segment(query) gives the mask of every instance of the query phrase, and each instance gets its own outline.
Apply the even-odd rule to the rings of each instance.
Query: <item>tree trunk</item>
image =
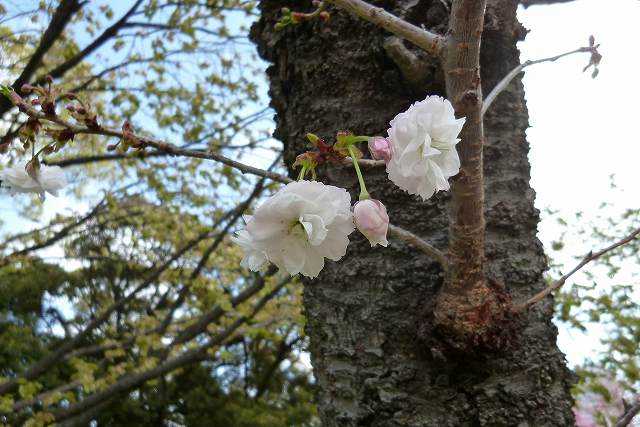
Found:
[[[569,388],[573,379],[556,344],[557,331],[551,321],[553,300],[547,299],[517,322],[514,335],[500,352],[457,353],[448,348],[433,326],[432,310],[444,274],[435,262],[401,243],[392,240],[388,248],[371,248],[361,235],[354,233],[346,257],[338,263],[329,262],[317,280],[305,283],[304,301],[314,373],[319,385],[318,404],[324,426],[459,426],[474,425],[573,426]],[[307,22],[276,32],[273,28],[284,5],[295,11],[310,11],[310,2],[262,0],[260,21],[253,27],[252,36],[262,56],[273,64],[268,70],[272,106],[277,111],[275,136],[284,142],[286,164],[307,148],[304,135],[308,131],[332,141],[339,129],[367,135],[384,135],[392,117],[427,94],[444,94],[444,78],[437,62],[410,46],[415,53],[427,60],[425,83],[419,88],[407,81],[382,46],[388,33],[333,8],[329,23]],[[486,218],[487,222],[486,250],[489,276],[504,285],[517,303],[545,286],[542,275],[546,267],[544,252],[535,232],[539,219],[529,181],[528,145],[524,134],[529,122],[521,83],[518,78],[494,104],[485,121]],[[371,195],[385,202],[392,222],[408,229],[444,250],[447,246],[449,194],[442,193],[425,203],[403,192],[389,182],[384,169],[365,171]],[[517,0],[489,0],[482,46],[482,85],[486,93],[519,62],[516,40],[524,33],[516,20]],[[442,0],[401,0],[375,3],[411,22],[441,33],[447,29],[448,8]],[[321,174],[322,181],[345,187],[356,197],[358,185],[353,169],[332,167]]]

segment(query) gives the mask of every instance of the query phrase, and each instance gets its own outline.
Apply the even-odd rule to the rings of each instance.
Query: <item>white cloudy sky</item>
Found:
[[[531,144],[532,184],[537,193],[536,205],[540,210],[550,207],[566,212],[585,211],[585,220],[604,213],[613,215],[627,208],[640,208],[640,144],[635,132],[640,91],[637,81],[640,63],[636,43],[640,35],[640,2],[636,0],[579,0],[572,3],[533,7],[520,10],[520,19],[531,32],[521,45],[522,59],[536,59],[584,46],[589,35],[593,34],[601,45],[600,51],[604,57],[596,80],[581,71],[587,60],[585,56],[573,56],[557,62],[531,66],[524,79],[531,126],[527,133]],[[597,344],[600,328],[594,326],[585,334],[561,328],[559,343],[570,363],[576,364],[589,355]],[[539,228],[541,239],[550,253],[550,242],[557,238],[560,231],[553,218],[545,216]],[[571,255],[583,254],[593,249],[577,240],[563,250],[562,259],[569,260]],[[620,272],[618,280],[635,280],[632,266]],[[599,206],[602,201],[614,202],[611,212],[599,212]],[[620,191],[611,192],[608,177],[613,173]],[[600,285],[606,287],[607,279],[601,276]]]
[[[640,0],[579,0],[572,3],[522,9],[519,15],[522,22],[531,31],[521,45],[522,59],[535,59],[574,49],[586,45],[589,34],[594,34],[604,56],[599,77],[593,81],[582,69],[587,62],[586,55],[569,57],[556,63],[537,65],[528,69],[524,78],[531,125],[527,135],[531,144],[532,184],[537,193],[537,207],[542,210],[549,207],[567,213],[584,210],[586,218],[597,215],[601,201],[614,201],[614,211],[639,207],[640,195],[639,176],[640,144],[634,133],[640,90],[636,82],[640,69],[636,41],[640,36]],[[579,363],[598,344],[599,329],[593,326],[587,335],[561,327],[559,343],[571,364]],[[541,238],[547,249],[561,231],[552,217],[545,216],[539,228]],[[14,228],[27,225],[15,219],[10,198],[0,196],[0,213],[5,223]],[[70,196],[46,201],[48,214],[79,206]],[[577,238],[558,258],[567,261],[592,249]],[[609,177],[614,173],[620,192],[612,193],[609,186]],[[634,281],[630,271],[623,271],[620,276]],[[58,255],[55,250],[48,255]]]

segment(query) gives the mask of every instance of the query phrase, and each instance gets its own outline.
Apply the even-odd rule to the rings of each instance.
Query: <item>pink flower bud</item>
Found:
[[[357,228],[369,241],[372,247],[378,244],[385,247],[389,244],[386,237],[389,223],[389,218],[385,207],[380,201],[372,199],[366,199],[356,203],[354,207],[354,221]]]
[[[386,164],[389,162],[392,156],[392,149],[389,141],[386,138],[377,136],[370,139],[368,143],[368,147],[371,154],[374,159],[379,160],[384,160]]]

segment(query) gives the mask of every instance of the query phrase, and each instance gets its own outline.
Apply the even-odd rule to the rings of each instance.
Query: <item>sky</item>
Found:
[[[532,185],[536,192],[536,205],[541,211],[551,208],[565,214],[583,211],[585,223],[599,215],[613,215],[628,208],[638,208],[640,204],[640,145],[635,136],[640,88],[636,83],[640,62],[635,42],[640,36],[640,3],[636,0],[579,0],[571,3],[523,8],[519,12],[519,19],[531,31],[520,45],[522,60],[546,57],[587,45],[588,36],[593,34],[603,56],[598,77],[592,80],[589,72],[581,73],[588,60],[587,55],[575,55],[555,62],[531,66],[525,73],[524,82],[531,127],[526,134],[531,147]],[[586,334],[561,326],[558,343],[572,366],[594,352],[603,331],[596,325],[592,325]],[[573,267],[572,256],[583,255],[593,248],[574,235],[559,254],[551,251],[551,242],[557,239],[561,231],[554,216],[544,214],[539,229],[539,236],[549,254]],[[614,280],[639,283],[639,277],[633,277],[632,267],[623,269]],[[601,290],[612,282],[603,275],[598,275]],[[609,183],[613,174],[619,191],[612,192]],[[613,204],[604,211],[598,207],[604,200]],[[574,229],[582,224],[570,224],[569,228]]]
[[[639,171],[640,145],[634,139],[637,111],[636,100],[640,98],[640,88],[635,83],[640,61],[634,41],[640,39],[640,2],[636,0],[579,0],[571,3],[523,8],[519,12],[519,18],[530,32],[520,46],[522,60],[551,56],[586,45],[589,35],[593,34],[603,56],[599,75],[595,80],[581,70],[588,63],[588,54],[578,55],[528,68],[523,76],[531,126],[527,133],[531,149],[532,178],[531,183],[537,194],[536,205],[543,213],[543,219],[539,226],[539,237],[555,260],[563,261],[572,266],[574,257],[594,249],[570,232],[567,246],[559,253],[551,251],[551,243],[558,238],[563,229],[557,225],[555,216],[544,213],[548,207],[567,215],[582,210],[585,223],[599,214],[613,215],[628,208],[637,208],[640,201]],[[560,325],[559,345],[572,366],[580,363],[598,347],[598,341],[603,332],[597,325],[591,326],[585,334]],[[69,192],[64,197],[47,199],[45,206],[48,217],[72,207],[82,211],[87,202],[77,202]],[[0,195],[0,214],[5,224],[15,228],[28,228],[30,224],[16,218],[11,199]],[[634,268],[625,268],[617,279],[639,282],[632,274]],[[256,157],[242,159],[262,167],[267,160]],[[610,175],[614,175],[618,191],[611,192]],[[599,207],[604,200],[613,205],[603,212]],[[598,282],[604,290],[611,281],[603,279]],[[570,224],[569,229],[576,228],[582,224]],[[54,248],[48,255],[59,255]]]

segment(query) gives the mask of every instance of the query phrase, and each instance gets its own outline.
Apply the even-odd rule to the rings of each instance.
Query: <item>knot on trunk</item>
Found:
[[[468,283],[464,285],[444,287],[438,296],[434,312],[435,325],[442,339],[455,350],[465,351],[478,350],[499,350],[510,346],[516,338],[516,316],[512,310],[512,302],[510,296],[501,284],[491,279],[484,279],[480,282],[474,283]]]

